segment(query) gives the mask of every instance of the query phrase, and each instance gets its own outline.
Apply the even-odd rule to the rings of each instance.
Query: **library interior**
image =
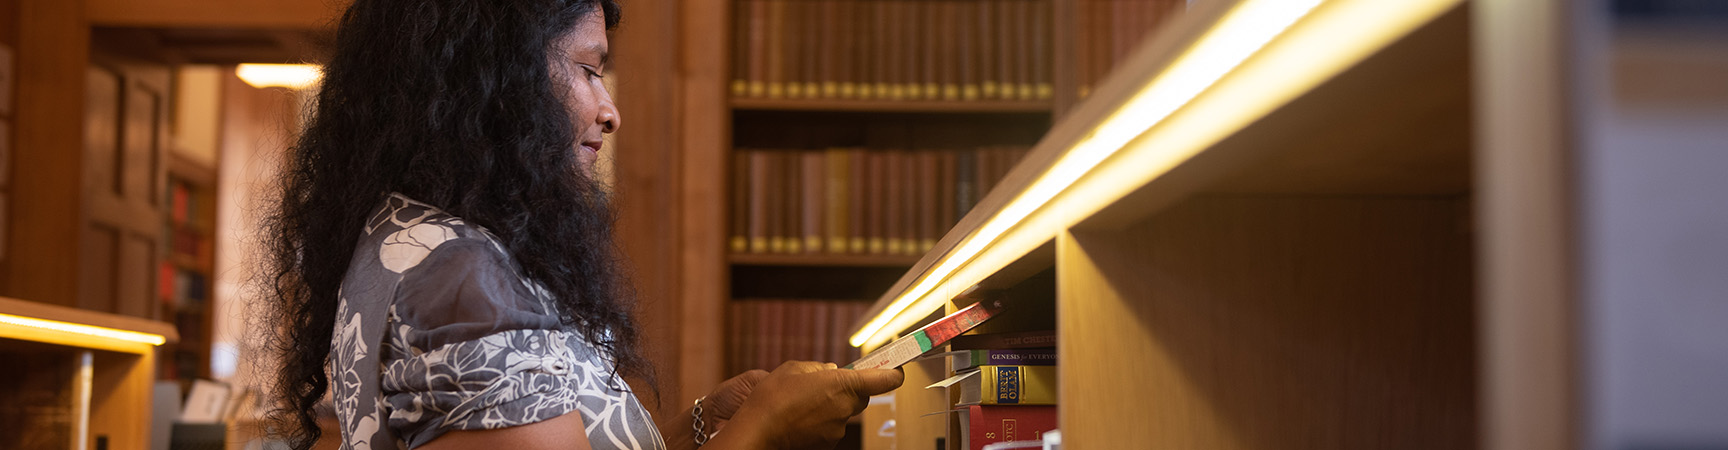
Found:
[[[462,113],[438,102],[516,89],[568,93],[552,49],[534,54],[540,69],[506,73],[509,43],[549,26],[579,37],[585,25],[485,22],[540,7],[602,11],[597,0],[0,0],[0,359],[16,365],[0,372],[0,449],[362,449],[429,445],[482,428],[509,430],[505,406],[574,397],[554,415],[583,413],[587,448],[737,448],[757,398],[792,395],[744,386],[736,407],[713,394],[748,372],[791,380],[790,361],[824,362],[810,373],[898,369],[899,387],[855,399],[859,408],[813,447],[868,450],[1145,449],[1728,450],[1728,161],[1728,2],[1660,0],[616,0],[619,22],[599,35],[611,51],[588,75],[603,99],[595,142],[556,150],[599,153],[579,169],[550,168],[597,187],[599,236],[625,294],[597,301],[628,315],[616,323],[551,312],[602,370],[523,369],[439,391],[481,415],[420,435],[421,398],[378,393],[374,415],[354,420],[350,365],[367,366],[374,394],[382,376],[500,335],[448,344],[400,322],[396,307],[415,298],[395,283],[388,315],[356,338],[311,277],[272,271],[287,242],[302,242],[286,261],[312,261],[311,241],[282,241],[279,205],[324,194],[282,181],[331,168],[305,149],[339,144],[303,137],[374,104],[423,105],[430,116],[381,118],[387,125],[539,109],[512,104]],[[376,227],[405,226],[382,245],[422,245],[399,279],[442,243],[409,232],[429,224],[518,253],[523,225],[472,205],[491,178],[413,184],[459,204],[429,204],[431,217],[332,224],[366,240]],[[453,38],[414,54],[478,62],[424,75],[364,67],[394,36],[440,36],[468,26],[492,48]],[[282,399],[284,337],[302,320],[323,348],[310,354],[322,397]],[[417,136],[352,124],[336,154],[368,154],[353,146],[531,132],[558,111],[526,126],[440,127],[453,134]],[[614,345],[628,345],[655,376],[613,368],[624,400],[593,411],[587,389],[614,364]],[[404,98],[410,90],[320,95],[363,71],[450,97]],[[500,266],[545,305],[579,305],[547,293],[540,253]],[[489,169],[525,141],[520,135],[467,151]],[[544,397],[499,397],[529,375],[561,378]],[[274,411],[299,409],[321,435],[296,442]],[[633,425],[593,422],[616,405],[646,411]],[[277,310],[291,295],[328,304],[310,317]],[[401,15],[401,23],[356,39],[367,14]],[[613,437],[613,426],[658,430],[646,441]],[[330,345],[364,338],[358,355]],[[524,198],[511,205],[567,206]]]

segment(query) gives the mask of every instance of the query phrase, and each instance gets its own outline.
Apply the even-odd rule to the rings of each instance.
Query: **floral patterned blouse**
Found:
[[[334,401],[345,450],[378,450],[417,447],[451,430],[497,429],[542,421],[575,411],[580,413],[593,449],[664,449],[664,444],[648,412],[614,375],[612,360],[558,318],[557,307],[543,287],[522,277],[497,239],[484,229],[399,194],[392,194],[367,223],[339,292],[340,302],[332,343],[331,366]]]

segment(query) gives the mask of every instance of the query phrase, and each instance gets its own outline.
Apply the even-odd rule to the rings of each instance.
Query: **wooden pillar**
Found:
[[[89,28],[83,2],[58,0],[21,0],[18,6],[18,37],[14,65],[16,74],[11,199],[5,275],[8,296],[53,304],[73,306],[77,297],[79,270],[79,234],[84,227],[82,142],[85,74],[89,60]]]
[[[678,384],[681,325],[679,287],[683,282],[679,271],[677,226],[680,217],[677,176],[682,165],[676,151],[679,142],[677,105],[678,11],[676,0],[646,0],[624,2],[623,23],[612,35],[613,72],[617,75],[615,97],[622,120],[613,148],[608,150],[614,161],[614,190],[619,217],[615,233],[633,270],[630,274],[640,300],[638,316],[645,330],[644,342],[648,355],[660,371],[660,400],[644,398],[662,420],[679,414],[698,393],[681,393]]]

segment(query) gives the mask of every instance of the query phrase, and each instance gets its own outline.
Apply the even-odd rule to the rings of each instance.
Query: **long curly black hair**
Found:
[[[302,134],[284,157],[273,206],[264,217],[264,258],[259,287],[267,307],[260,317],[269,328],[259,347],[277,356],[271,395],[276,432],[295,449],[308,449],[321,435],[313,411],[329,389],[327,367],[340,287],[366,218],[390,192],[398,192],[490,229],[503,243],[525,275],[542,283],[560,302],[567,323],[584,323],[581,332],[614,359],[619,375],[655,381],[652,367],[639,348],[639,329],[633,318],[634,295],[624,278],[611,232],[614,219],[602,187],[579,167],[575,156],[576,133],[557,83],[561,73],[552,66],[553,42],[573,31],[580,18],[601,10],[608,30],[617,25],[620,11],[612,0],[355,0],[342,17],[316,102]]]

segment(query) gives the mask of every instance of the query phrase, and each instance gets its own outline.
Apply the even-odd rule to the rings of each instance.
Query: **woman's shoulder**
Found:
[[[453,248],[440,253],[462,252],[478,256],[490,252],[494,258],[480,258],[484,260],[508,260],[507,252],[498,239],[482,227],[468,222],[435,206],[418,201],[398,193],[391,193],[367,222],[361,251],[375,249],[384,268],[397,273],[403,273],[419,265],[427,256],[447,245]]]

